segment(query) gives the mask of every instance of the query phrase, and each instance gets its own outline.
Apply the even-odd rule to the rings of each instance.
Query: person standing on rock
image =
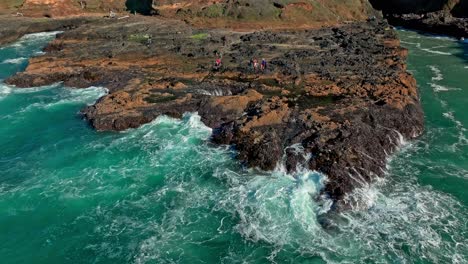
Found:
[[[261,68],[262,72],[265,72],[267,68],[267,60],[266,62],[265,58],[263,58],[261,64]]]
[[[152,36],[150,35],[148,35],[146,42],[147,47],[151,47],[150,46],[152,43]]]
[[[253,63],[254,72],[257,72],[258,71],[259,63],[258,65],[258,61],[259,60],[255,59],[254,58]]]
[[[214,64],[214,70],[216,70],[216,71],[220,69],[222,65],[222,62],[221,57],[217,57]]]

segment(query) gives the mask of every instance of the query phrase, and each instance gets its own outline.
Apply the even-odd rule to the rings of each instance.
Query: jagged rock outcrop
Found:
[[[65,85],[73,87],[106,86],[110,92],[94,104],[83,109],[82,114],[94,128],[101,131],[134,128],[151,121],[160,115],[179,117],[186,112],[198,112],[205,124],[213,128],[213,143],[234,145],[238,153],[238,157],[246,166],[269,170],[274,169],[280,161],[291,171],[301,166],[323,172],[330,177],[323,193],[332,198],[338,208],[345,208],[349,201],[347,195],[383,174],[387,155],[396,151],[400,137],[413,138],[421,134],[423,129],[423,115],[414,78],[405,69],[406,50],[400,47],[396,32],[385,21],[373,20],[319,29],[259,31],[250,33],[215,29],[194,28],[186,23],[150,17],[132,17],[127,20],[96,20],[91,24],[66,31],[46,47],[47,54],[31,59],[27,69],[6,81],[21,87],[38,86],[62,81]],[[260,59],[265,58],[268,62],[267,71],[254,70],[248,62],[253,58]],[[212,66],[217,54],[223,57],[223,68],[215,71]]]

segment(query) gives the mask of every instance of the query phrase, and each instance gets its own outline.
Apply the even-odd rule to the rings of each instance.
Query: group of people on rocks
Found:
[[[259,62],[256,58],[252,58],[249,62],[249,68],[253,70],[254,73],[260,72],[258,71],[264,72],[267,70],[267,66],[268,66],[267,62],[265,58],[262,59],[260,63]],[[213,67],[214,70],[219,70],[222,66],[222,58],[221,56],[217,56]]]
[[[267,69],[267,62],[265,58],[263,58],[260,64],[256,58],[252,58],[249,63],[249,64],[251,68],[254,72],[258,72],[260,70],[261,72],[265,72]]]

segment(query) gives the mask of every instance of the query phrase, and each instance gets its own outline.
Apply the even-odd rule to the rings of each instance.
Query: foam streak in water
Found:
[[[8,64],[20,64],[26,60],[27,60],[27,58],[19,57],[21,58],[9,59],[5,60],[1,63]]]

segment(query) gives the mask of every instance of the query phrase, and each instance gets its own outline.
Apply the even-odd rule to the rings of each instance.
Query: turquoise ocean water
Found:
[[[400,31],[404,46],[410,49],[409,69],[417,77],[426,116],[426,133],[414,142],[402,142],[400,153],[389,158],[388,177],[353,193],[363,202],[355,210],[328,217],[328,229],[320,225],[328,205],[315,203],[315,198],[327,177],[303,169],[295,175],[286,175],[280,168],[271,173],[244,170],[236,161],[228,148],[213,146],[208,141],[211,130],[202,124],[198,115],[189,113],[181,120],[162,117],[140,128],[119,133],[99,133],[92,130],[77,114],[80,109],[106,93],[106,88],[72,89],[58,84],[40,88],[19,89],[0,83],[0,263],[321,263],[467,263],[468,259],[468,138],[468,45],[448,38],[420,35],[414,32]],[[40,55],[41,48],[54,37],[53,32],[27,35],[19,41],[0,49],[0,79],[4,79],[27,66],[27,58]]]

